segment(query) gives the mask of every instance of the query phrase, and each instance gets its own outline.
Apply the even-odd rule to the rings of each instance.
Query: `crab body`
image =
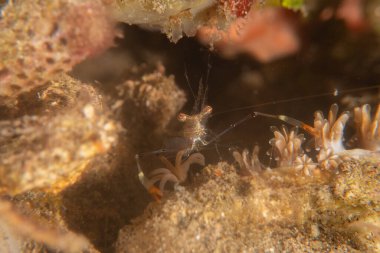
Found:
[[[189,115],[182,113],[178,114],[178,120],[184,123],[183,132],[183,136],[188,139],[191,145],[187,151],[190,152],[195,150],[198,151],[200,146],[204,146],[208,144],[206,140],[207,134],[207,130],[205,125],[207,120],[210,116],[212,111],[212,106],[205,106],[199,114]]]

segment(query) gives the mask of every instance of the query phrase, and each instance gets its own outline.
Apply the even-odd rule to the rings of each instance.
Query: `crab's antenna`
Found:
[[[203,109],[206,104],[206,102],[208,94],[209,76],[210,78],[211,65],[210,61],[211,59],[211,55],[209,51],[207,59],[207,68],[205,84],[204,93],[203,95],[201,109],[202,107]]]
[[[202,108],[201,109],[201,105],[204,104],[201,102],[203,94],[204,87],[203,84],[202,78],[201,78],[198,85],[197,95],[195,101],[195,102],[192,109],[192,114],[195,114],[200,112]]]
[[[221,112],[213,113],[212,117],[219,115],[237,111],[246,110],[267,106],[274,105],[282,104],[292,102],[301,101],[310,99],[314,99],[322,97],[331,96],[337,96],[349,93],[364,91],[375,89],[379,89],[380,85],[371,85],[373,86],[368,86],[364,87],[348,89],[339,91],[335,89],[334,91],[319,94],[303,96],[301,97],[296,97],[287,99],[283,99],[266,102],[258,104],[246,106],[241,107],[223,111]]]
[[[210,54],[209,52],[207,59],[207,70],[205,80],[203,83],[203,78],[201,78],[200,82],[202,82],[202,86],[200,83],[199,87],[202,87],[201,93],[198,93],[198,94],[200,101],[200,108],[198,109],[202,110],[206,105],[207,98],[208,94],[208,86],[210,73],[211,69],[210,58]]]
[[[186,81],[186,83],[188,87],[189,88],[191,93],[194,100],[195,102],[196,98],[195,94],[190,84],[189,78],[188,76],[188,72],[186,62],[184,65],[184,74]]]
[[[311,126],[291,117],[284,115],[275,115],[258,112],[256,112],[252,113],[256,116],[262,116],[277,119],[281,120],[293,126],[301,128],[307,132],[312,135],[316,135],[316,130]]]
[[[146,177],[142,170],[140,163],[139,154],[136,154],[135,157],[136,162],[138,170],[138,177],[140,182],[147,190],[153,197],[155,200],[159,202],[163,194],[162,193],[154,184],[153,182]]]
[[[206,80],[206,84],[208,84],[210,73],[211,69],[211,65],[210,60],[211,62],[211,56],[210,52],[209,52],[207,60],[207,67]]]
[[[208,84],[206,81],[206,84],[204,88],[203,95],[202,99],[201,110],[206,106],[207,97],[208,93]],[[208,77],[207,78],[208,80]]]
[[[178,149],[172,149],[174,148],[169,149],[164,148],[160,149],[153,151],[146,152],[137,154],[135,157],[136,159],[140,158],[139,157],[153,155],[157,155],[165,153],[169,153],[173,152],[174,153],[178,151]],[[138,157],[139,158],[136,158],[137,155]]]

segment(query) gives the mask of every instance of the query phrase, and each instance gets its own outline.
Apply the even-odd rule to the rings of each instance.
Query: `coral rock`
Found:
[[[61,0],[57,1],[31,1],[12,1],[4,8],[0,22],[0,96],[8,96],[15,97],[19,94],[45,84],[57,76],[57,74],[65,73],[71,70],[73,66],[92,55],[100,53],[112,45],[115,34],[114,22],[109,19],[106,9],[100,1],[65,1]]]
[[[379,252],[380,237],[375,237],[379,230],[379,201],[378,197],[379,181],[379,172],[373,163],[365,162],[345,163],[340,167],[338,176],[328,172],[308,177],[302,176],[289,170],[273,170],[263,172],[249,178],[243,178],[237,175],[232,167],[224,163],[213,166],[206,167],[193,183],[198,187],[187,189],[180,187],[159,204],[152,204],[144,214],[122,229],[116,247],[118,252],[263,252],[269,249],[274,252],[290,251],[315,252]],[[359,223],[367,225],[363,228],[358,230]]]
[[[37,188],[56,190],[62,189],[69,184],[72,184],[85,168],[87,164],[92,158],[105,153],[116,143],[120,127],[110,116],[109,112],[98,104],[98,94],[92,94],[87,91],[94,91],[82,84],[82,91],[87,94],[79,97],[82,101],[68,102],[68,106],[44,115],[26,115],[16,119],[0,121],[0,185],[10,193],[17,193]],[[68,91],[69,85],[64,85],[67,78],[62,80],[63,85],[60,90],[55,82],[55,93],[67,98],[62,100],[69,101],[73,91]],[[78,80],[75,88],[81,87]],[[47,93],[45,98],[50,98]],[[52,86],[49,91],[52,92]],[[47,99],[48,103],[52,101]]]

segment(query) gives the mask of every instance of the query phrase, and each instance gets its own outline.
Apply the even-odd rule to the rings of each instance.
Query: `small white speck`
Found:
[[[94,117],[95,113],[95,110],[93,106],[89,104],[87,104],[83,109],[83,113],[85,117],[90,119]]]
[[[197,239],[195,240],[200,240],[200,235],[198,233],[195,238]]]
[[[334,96],[338,96],[339,94],[339,93],[338,89],[334,89],[334,93],[333,94]]]

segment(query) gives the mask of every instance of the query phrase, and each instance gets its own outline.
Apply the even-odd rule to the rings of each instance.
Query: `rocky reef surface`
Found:
[[[111,0],[18,0],[0,1],[0,252],[160,252],[303,251],[379,252],[380,235],[379,212],[380,180],[379,176],[380,122],[379,96],[372,85],[380,80],[379,5],[377,1],[264,1],[226,0],[215,1]],[[248,151],[238,152],[231,143],[215,149],[208,140],[239,120],[238,107],[261,103],[284,94],[288,100],[297,95],[308,98],[327,90],[317,104],[294,107],[271,101],[265,118],[255,117],[255,124],[230,129],[234,140],[242,140],[242,147],[256,145],[251,155]],[[299,128],[287,131],[285,127],[273,128],[272,151],[269,163],[261,163],[256,142],[262,147],[268,141],[269,113],[277,126],[280,119]],[[314,110],[327,107],[333,104],[326,119],[318,110],[313,126],[305,124]],[[187,102],[206,105],[199,97],[209,98],[209,105],[191,113]],[[313,152],[304,152],[305,136],[316,141]],[[206,88],[196,99],[191,87],[194,82]],[[213,122],[222,109],[234,110],[235,119],[226,115]],[[346,111],[339,115],[337,102],[342,102]],[[353,85],[357,94],[344,96]],[[184,36],[197,36],[193,39],[178,40]],[[193,168],[194,162],[206,168]],[[117,22],[139,25],[131,27]],[[196,70],[206,74],[202,79]],[[331,95],[331,88],[339,88]],[[336,100],[321,99],[327,96]],[[198,44],[197,39],[208,46]],[[305,115],[293,114],[305,111]]]
[[[234,167],[225,163],[208,166],[195,176],[190,185],[179,186],[160,203],[151,203],[142,215],[120,230],[117,245],[117,252],[254,252],[280,252],[284,251],[295,252],[380,252],[379,223],[380,185],[379,156],[375,158],[343,163],[335,173],[321,171],[313,177],[308,177],[296,172],[293,168],[266,171],[250,177],[241,177]]]

